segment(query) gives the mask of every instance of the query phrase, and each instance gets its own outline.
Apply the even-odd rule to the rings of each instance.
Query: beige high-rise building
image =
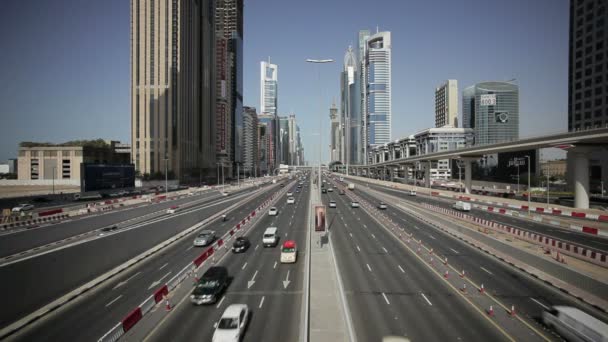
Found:
[[[165,173],[165,169],[181,181],[215,178],[216,174],[215,145],[216,141],[215,128],[215,72],[213,67],[215,54],[214,0],[131,0],[131,90],[132,160],[137,171],[143,174]]]
[[[448,80],[435,90],[435,127],[439,128],[448,125],[446,126],[458,127],[458,91],[457,80]]]

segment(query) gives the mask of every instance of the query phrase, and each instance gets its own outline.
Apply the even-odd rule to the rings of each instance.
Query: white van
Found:
[[[597,341],[608,342],[608,325],[596,318],[574,307],[560,306],[555,306],[549,311],[543,312],[542,318],[544,323],[551,328],[555,329],[561,336],[571,341]]]
[[[266,247],[275,247],[277,244],[279,239],[278,234],[278,228],[276,227],[269,227],[264,231],[263,238],[263,246]]]
[[[467,202],[461,201],[457,201],[452,207],[457,210],[461,211],[465,211],[467,212],[471,210],[471,204]]]

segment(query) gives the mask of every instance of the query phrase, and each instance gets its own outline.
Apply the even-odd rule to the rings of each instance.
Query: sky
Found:
[[[460,90],[477,82],[516,79],[520,89],[520,137],[567,131],[568,37],[568,0],[458,0],[428,0],[424,1],[394,0],[361,1],[325,0],[290,1],[280,0],[245,0],[244,19],[244,105],[259,107],[260,61],[269,59],[278,66],[279,90],[278,108],[281,115],[296,114],[300,126],[307,160],[317,162],[321,139],[324,153],[323,161],[328,159],[329,108],[333,100],[340,102],[340,77],[344,54],[349,45],[356,46],[357,32],[362,29],[390,31],[392,36],[392,139],[398,139],[434,125],[434,89],[446,79],[457,79]],[[73,139],[103,138],[130,142],[129,0],[88,1],[74,0],[34,1],[36,0],[6,1],[0,14],[0,151],[0,161],[15,157],[19,141],[42,141],[61,142]],[[305,63],[305,58],[332,58],[334,63],[319,66]],[[322,136],[319,140],[320,117]]]

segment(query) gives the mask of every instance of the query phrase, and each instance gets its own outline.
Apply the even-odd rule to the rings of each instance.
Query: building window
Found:
[[[62,151],[62,157],[70,157],[71,153],[71,151]]]
[[[20,150],[19,153],[19,157],[25,157],[26,153],[24,150]]]
[[[39,179],[39,160],[37,159],[31,159],[30,164],[30,170],[31,178],[32,180],[36,180]]]
[[[62,162],[62,179],[69,179],[71,175],[71,166],[70,159],[63,159]]]
[[[82,150],[76,150],[74,151],[75,153],[75,157],[82,157]]]
[[[57,155],[57,151],[51,150],[47,151],[44,151],[44,157],[56,157]]]

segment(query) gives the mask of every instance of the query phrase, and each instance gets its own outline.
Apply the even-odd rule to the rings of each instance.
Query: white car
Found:
[[[336,208],[337,206],[335,201],[330,201],[329,203],[329,207],[332,208]]]
[[[278,209],[275,207],[271,207],[268,212],[268,215],[271,216],[277,216],[278,214]]]
[[[287,200],[287,204],[295,204],[295,199],[292,197],[288,197]]]
[[[167,210],[167,214],[172,214],[176,213],[179,209],[179,207],[177,206],[173,206],[171,207]]]
[[[209,245],[214,242],[216,238],[215,233],[214,231],[207,230],[203,230],[198,234],[194,240],[194,243],[193,243],[195,247],[204,247]]]
[[[293,193],[291,192],[287,192],[286,196],[289,197],[293,196]]]
[[[378,208],[382,210],[386,210],[387,209],[387,205],[383,202],[380,202],[379,206],[378,204]]]
[[[20,212],[29,211],[34,209],[34,206],[30,204],[20,204],[13,208],[12,207],[12,212]]]
[[[329,192],[333,192],[333,188],[332,187],[328,188],[327,192],[328,191]]]
[[[351,207],[354,208],[359,208],[359,203],[355,201],[354,201],[352,202],[351,203]]]
[[[212,339],[213,342],[225,342],[241,341],[243,337],[249,318],[249,307],[245,304],[232,304],[226,308],[226,309],[218,322],[214,324],[215,330]]]

